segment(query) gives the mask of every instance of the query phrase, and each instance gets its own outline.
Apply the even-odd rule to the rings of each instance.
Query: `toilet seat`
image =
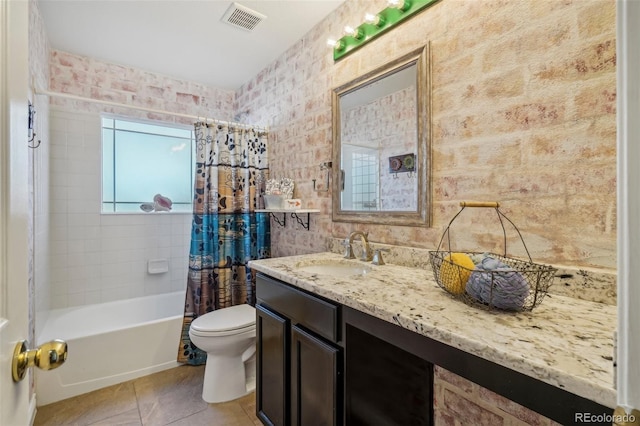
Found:
[[[247,304],[243,304],[217,310],[200,316],[193,321],[190,326],[190,332],[197,336],[221,336],[237,334],[255,329],[256,321],[256,317],[255,308]]]

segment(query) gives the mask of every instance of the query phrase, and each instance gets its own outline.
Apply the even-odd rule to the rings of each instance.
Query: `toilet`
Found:
[[[190,325],[189,336],[193,344],[207,353],[202,398],[209,403],[215,403],[229,401],[243,396],[255,390],[256,313],[255,308],[247,304],[243,304],[217,310],[198,317]]]

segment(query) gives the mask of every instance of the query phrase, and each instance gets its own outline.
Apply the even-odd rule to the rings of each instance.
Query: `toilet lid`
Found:
[[[200,333],[213,332],[219,332],[237,330],[254,326],[256,321],[256,315],[255,308],[247,304],[243,304],[217,310],[198,317],[191,323],[190,328],[195,331]]]

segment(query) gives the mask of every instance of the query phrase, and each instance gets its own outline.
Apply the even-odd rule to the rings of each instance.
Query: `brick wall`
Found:
[[[444,369],[436,366],[434,370],[434,416],[435,424],[439,426],[455,426],[469,424],[476,426],[514,425],[524,425],[550,426],[559,424],[476,384],[467,380]]]
[[[291,224],[271,232],[275,256],[323,251],[327,236],[343,237],[356,228],[368,230],[372,241],[427,248],[434,247],[462,199],[501,200],[504,212],[519,226],[535,260],[569,265],[587,265],[614,268],[616,263],[616,137],[615,4],[614,0],[558,1],[514,0],[443,0],[336,63],[324,40],[340,36],[343,26],[360,24],[365,13],[382,9],[385,4],[373,5],[371,1],[357,0],[345,3],[237,92],[236,108],[248,122],[270,125],[270,164],[275,175],[286,175],[296,179],[296,197],[303,199],[308,207],[321,208],[322,214],[312,215],[310,232]],[[340,223],[331,221],[330,193],[313,191],[311,179],[324,180],[319,164],[332,158],[331,90],[430,41],[432,49],[433,136],[432,145],[433,189],[433,228],[424,228]],[[473,211],[461,216],[452,240],[464,249],[494,250],[501,248],[500,229],[494,219]],[[514,234],[508,243],[515,256],[524,254]]]
[[[203,84],[181,80],[139,69],[106,62],[92,58],[54,50],[50,58],[50,90],[57,92],[154,109],[224,120],[233,120],[233,111],[234,91],[208,87]],[[51,104],[69,111],[89,112],[98,113],[105,112],[155,120],[193,125],[193,119],[139,111],[54,97]]]

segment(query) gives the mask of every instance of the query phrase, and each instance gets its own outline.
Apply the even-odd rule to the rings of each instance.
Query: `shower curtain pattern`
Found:
[[[251,129],[234,128],[223,125],[208,125],[199,122],[195,124],[196,156],[192,229],[184,315],[178,361],[196,365],[206,362],[206,353],[194,346],[190,340],[188,334],[190,323],[199,316],[217,309],[245,303],[255,305],[255,276],[247,265],[248,260],[270,258],[270,233],[268,213],[256,213],[261,192],[268,177],[267,137],[266,133]]]

